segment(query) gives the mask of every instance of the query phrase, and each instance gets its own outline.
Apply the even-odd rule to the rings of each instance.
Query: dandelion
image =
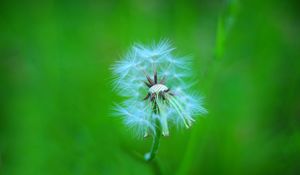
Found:
[[[189,128],[195,120],[195,116],[206,113],[206,109],[202,107],[202,98],[194,94],[189,94],[188,91],[192,85],[186,81],[190,76],[190,67],[186,58],[175,57],[173,53],[174,49],[168,41],[162,41],[149,47],[138,44],[135,44],[126,56],[113,66],[113,70],[115,77],[114,81],[116,90],[120,95],[125,97],[124,103],[115,107],[118,114],[124,117],[125,124],[129,127],[134,129],[135,134],[146,137],[152,135],[154,139],[151,151],[145,155],[145,160],[150,161],[155,157],[159,144],[160,135],[166,136],[170,136],[169,125],[182,126]]]

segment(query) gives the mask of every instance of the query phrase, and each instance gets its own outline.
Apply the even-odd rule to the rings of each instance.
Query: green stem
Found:
[[[152,145],[151,150],[148,154],[147,152],[144,157],[147,162],[148,160],[148,162],[154,159],[158,151],[159,144],[162,130],[161,129],[161,125],[158,119],[156,119],[156,126],[155,130],[156,132],[154,136],[153,134],[153,141]]]

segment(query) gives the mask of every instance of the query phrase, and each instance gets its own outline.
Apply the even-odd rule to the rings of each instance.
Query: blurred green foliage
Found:
[[[296,1],[221,1],[159,0],[145,1],[134,0],[80,1],[8,1],[1,1],[0,9],[0,83],[1,112],[0,121],[0,174],[32,175],[71,174],[223,174],[300,174],[300,102],[299,98],[300,64],[299,10]],[[156,163],[148,164],[140,160],[135,154],[148,152],[152,140],[135,140],[123,125],[121,119],[112,116],[112,104],[121,100],[112,90],[110,66],[135,42],[149,43],[168,37],[178,49],[178,54],[189,54],[194,57],[193,64],[198,79],[197,90],[205,96],[205,105],[209,112],[207,116],[199,119],[192,129],[176,132],[173,127],[170,137],[162,139]]]

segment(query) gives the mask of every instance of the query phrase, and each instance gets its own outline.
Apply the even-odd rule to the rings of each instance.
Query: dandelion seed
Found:
[[[190,86],[184,79],[190,75],[190,68],[186,59],[174,57],[172,53],[174,49],[167,40],[149,47],[138,44],[135,44],[127,55],[113,66],[113,70],[115,77],[115,87],[121,96],[127,97],[123,105],[118,105],[116,108],[117,113],[124,117],[125,123],[129,127],[135,129],[135,133],[139,136],[146,136],[153,135],[154,141],[151,152],[145,156],[146,160],[152,160],[157,151],[160,135],[167,136],[170,134],[169,129],[169,125],[183,126],[187,128],[191,127],[197,115],[206,113],[207,112],[202,105],[202,98],[188,93]]]

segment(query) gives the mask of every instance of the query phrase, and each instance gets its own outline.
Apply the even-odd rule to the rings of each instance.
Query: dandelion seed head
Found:
[[[135,133],[140,136],[150,134],[155,135],[156,120],[158,120],[162,128],[162,135],[169,135],[168,122],[178,126],[182,126],[189,128],[195,120],[195,116],[203,114],[207,112],[202,105],[202,97],[188,93],[191,85],[185,80],[191,76],[190,60],[186,57],[177,57],[172,53],[175,48],[171,46],[170,41],[164,40],[161,42],[147,46],[140,44],[134,44],[129,52],[120,60],[116,62],[112,68],[114,75],[114,84],[116,91],[122,96],[126,98],[121,105],[117,105],[115,109],[118,115],[122,116],[126,125],[130,128],[134,129]]]

